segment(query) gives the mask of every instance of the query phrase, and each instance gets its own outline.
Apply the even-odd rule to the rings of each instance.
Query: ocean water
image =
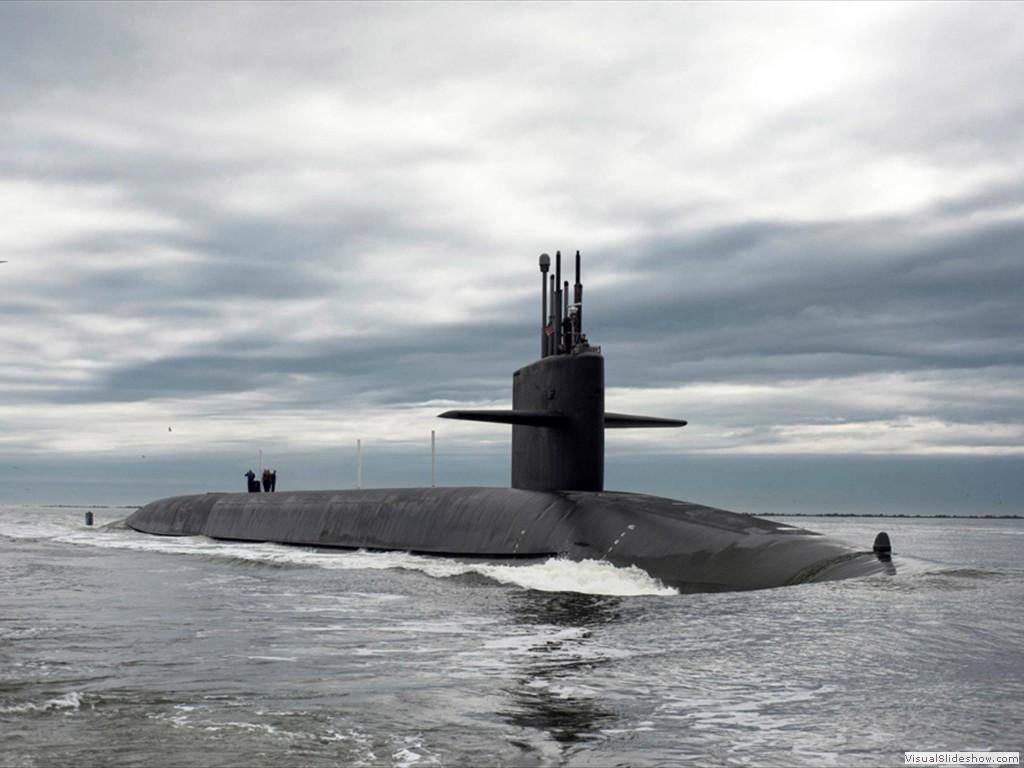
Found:
[[[94,508],[97,526],[84,527],[85,508],[0,506],[0,766],[700,766],[902,765],[904,750],[1021,751],[1024,738],[1024,520],[796,518],[786,521],[867,546],[883,528],[892,536],[898,575],[743,593],[680,595],[636,571],[555,560],[516,565],[448,560],[391,553],[327,552],[271,545],[153,537],[102,525],[124,518],[131,510]]]

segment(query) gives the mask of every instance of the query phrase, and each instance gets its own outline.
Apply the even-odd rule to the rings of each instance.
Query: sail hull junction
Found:
[[[889,573],[892,562],[868,550],[857,550],[819,534],[768,520],[662,497],[618,492],[564,491],[460,487],[309,491],[270,494],[220,493],[174,497],[151,502],[127,518],[127,525],[140,532],[159,535],[201,535],[224,540],[279,543],[314,547],[403,551],[423,554],[494,559],[562,556],[575,560],[604,560],[621,567],[635,566],[681,591],[747,590]]]

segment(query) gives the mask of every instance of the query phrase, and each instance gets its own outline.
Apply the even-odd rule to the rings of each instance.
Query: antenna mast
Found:
[[[555,355],[570,354],[582,340],[582,308],[583,286],[581,280],[581,255],[578,249],[575,255],[575,282],[572,299],[570,304],[568,279],[562,284],[561,275],[561,252],[556,250],[554,272],[549,275],[551,264],[551,257],[546,253],[540,254],[539,263],[542,280],[542,315],[541,358]]]
[[[550,335],[550,324],[548,321],[548,298],[547,294],[548,280],[547,276],[550,266],[550,256],[546,253],[542,253],[539,258],[539,265],[542,276],[542,292],[541,315],[542,324],[541,343],[541,358],[548,356],[550,345],[549,339]]]

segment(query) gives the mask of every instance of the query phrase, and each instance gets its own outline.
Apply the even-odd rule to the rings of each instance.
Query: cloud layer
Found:
[[[506,452],[508,428],[437,421],[436,413],[454,405],[504,407],[511,396],[511,371],[537,355],[538,253],[583,250],[588,335],[606,351],[609,408],[690,419],[686,431],[611,436],[609,457],[647,451],[655,462],[694,454],[737,455],[1022,456],[1024,173],[1024,11],[1016,4],[431,4],[4,4],[0,9],[0,306],[0,452],[9,466],[56,455],[66,462],[207,456],[232,473],[262,446],[282,457],[352,445],[360,437],[399,447],[420,445],[433,428],[457,456]]]

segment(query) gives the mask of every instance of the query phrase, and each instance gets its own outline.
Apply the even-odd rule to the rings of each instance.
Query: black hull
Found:
[[[125,522],[136,531],[159,535],[204,535],[216,539],[355,549],[388,550],[458,557],[510,558],[562,556],[575,560],[605,560],[617,566],[637,566],[664,583],[685,591],[749,590],[893,572],[891,561],[879,559],[871,550],[856,550],[819,534],[767,520],[661,497],[625,493],[484,488],[404,488],[256,494],[220,493],[175,497],[152,502],[134,513]]]

